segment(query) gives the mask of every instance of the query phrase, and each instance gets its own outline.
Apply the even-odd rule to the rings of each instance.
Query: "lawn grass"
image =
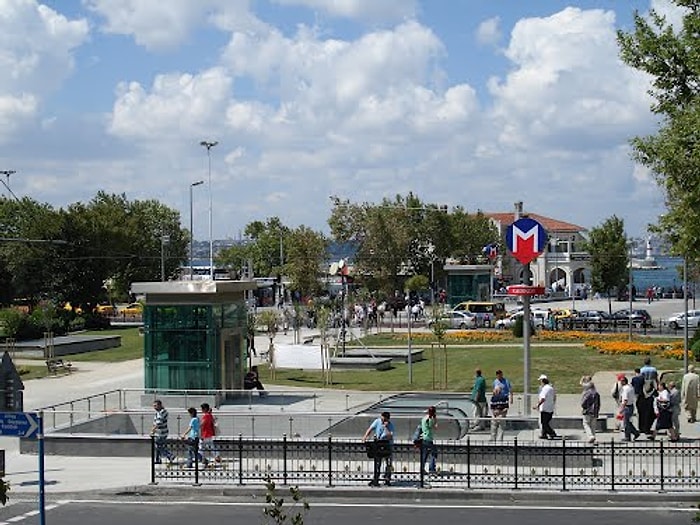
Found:
[[[496,344],[488,347],[479,346],[447,347],[445,351],[426,349],[424,353],[425,360],[412,364],[413,383],[408,383],[408,364],[395,364],[392,369],[385,371],[332,371],[333,384],[329,388],[356,390],[399,391],[413,390],[418,391],[442,390],[453,391],[470,391],[473,383],[474,371],[479,366],[488,381],[494,378],[496,369],[502,369],[516,391],[523,391],[523,348]],[[539,374],[545,373],[555,385],[559,393],[581,393],[579,382],[582,375],[592,375],[598,371],[632,370],[643,363],[643,355],[606,355],[582,346],[531,346],[530,391],[537,392]],[[321,373],[317,371],[287,370],[277,370],[275,380],[271,381],[268,366],[260,366],[261,381],[281,385],[314,388],[323,388]],[[675,359],[663,359],[654,355],[653,364],[660,370],[681,370],[682,362]],[[447,370],[447,381],[444,389],[445,361]]]
[[[114,328],[106,330],[90,331],[84,332],[84,335],[102,336],[111,335],[117,335],[121,337],[121,346],[105,350],[67,355],[66,359],[77,362],[84,361],[118,362],[135,359],[142,358],[144,354],[144,338],[139,333],[138,327],[129,327],[127,328]]]

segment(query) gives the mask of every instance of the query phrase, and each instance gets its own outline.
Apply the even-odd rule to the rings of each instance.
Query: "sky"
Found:
[[[615,31],[630,30],[635,9],[645,15],[652,7],[677,24],[683,13],[667,0],[271,0],[0,0],[0,169],[17,172],[2,179],[19,198],[27,196],[58,208],[93,199],[98,191],[125,195],[130,200],[156,199],[180,211],[183,227],[189,227],[191,203],[194,239],[208,240],[210,201],[214,238],[239,238],[248,223],[277,216],[289,227],[304,225],[327,234],[332,195],[358,203],[376,203],[412,192],[425,202],[483,212],[510,212],[518,200],[529,211],[592,229],[614,214],[624,220],[628,234],[641,237],[664,211],[664,195],[647,169],[631,161],[630,138],[655,132],[659,119],[651,113],[650,78],[620,62]],[[208,153],[201,141],[218,142]]]

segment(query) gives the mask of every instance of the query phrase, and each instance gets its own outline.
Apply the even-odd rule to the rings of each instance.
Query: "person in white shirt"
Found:
[[[546,375],[543,374],[538,378],[542,385],[539,394],[539,400],[537,406],[533,409],[539,409],[540,414],[541,432],[540,439],[553,439],[557,437],[556,432],[552,429],[551,424],[555,408],[555,392]]]
[[[620,411],[623,416],[623,426],[625,438],[622,440],[629,442],[633,434],[635,440],[639,438],[640,434],[632,422],[631,419],[634,413],[634,408],[636,400],[634,389],[629,383],[626,377],[622,377],[620,380],[622,387],[620,393]]]

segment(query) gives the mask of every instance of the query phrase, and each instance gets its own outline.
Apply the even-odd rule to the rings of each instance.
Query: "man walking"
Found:
[[[392,462],[392,454],[393,436],[395,431],[393,423],[390,420],[390,413],[386,411],[381,413],[380,417],[376,418],[367,429],[363,437],[363,441],[367,441],[372,436],[375,441],[384,442],[386,446],[381,453],[379,449],[375,450],[373,479],[368,486],[379,486],[379,479],[382,463],[385,462],[385,467],[384,484],[388,486],[391,484]]]
[[[688,372],[683,376],[681,388],[681,392],[683,407],[686,413],[688,423],[695,423],[698,404],[698,399],[700,395],[700,376],[695,372],[695,368],[692,364],[688,366]]]
[[[629,442],[633,434],[635,439],[638,439],[640,435],[640,431],[637,430],[631,420],[634,410],[636,398],[633,387],[628,382],[627,377],[623,377],[620,381],[622,386],[620,394],[620,411],[623,416],[623,427],[625,437],[623,441]]]
[[[492,388],[491,407],[492,418],[491,421],[491,441],[503,440],[503,420],[507,415],[509,407],[513,400],[513,396],[510,381],[503,376],[503,372],[500,369],[496,371],[496,377],[493,382]]]
[[[485,417],[486,419],[488,408],[486,398],[486,384],[485,379],[482,375],[482,370],[478,367],[475,371],[475,375],[474,384],[472,389],[470,398],[474,405],[474,422],[471,428],[474,430],[484,430],[486,426]]]
[[[538,404],[533,408],[540,411],[541,432],[540,439],[553,439],[557,437],[556,432],[552,429],[551,424],[555,408],[555,392],[546,375],[542,374],[538,378],[541,383]]]
[[[584,376],[581,380],[581,385],[583,389],[581,400],[582,414],[582,421],[584,430],[588,438],[588,443],[596,443],[595,429],[600,409],[600,397],[590,376]]]
[[[153,406],[155,413],[151,434],[154,438],[155,450],[155,463],[160,465],[162,458],[166,458],[169,462],[173,462],[175,456],[166,448],[166,444],[169,432],[168,427],[168,413],[160,400],[155,400]]]

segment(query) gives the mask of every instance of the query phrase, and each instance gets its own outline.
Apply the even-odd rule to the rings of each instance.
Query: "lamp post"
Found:
[[[211,149],[218,144],[218,141],[201,141],[199,144],[207,149],[208,165],[208,180],[209,202],[209,208],[208,212],[209,222],[209,257],[210,277],[213,281],[214,277],[213,250],[213,226],[212,203],[211,167]]]
[[[190,184],[189,192],[190,230],[190,240],[189,263],[189,269],[190,281],[194,280],[193,279],[193,187],[201,185],[205,182],[203,180],[199,180]]]
[[[165,246],[169,241],[169,236],[162,231],[161,234],[161,280],[163,283],[166,279],[165,278]]]

